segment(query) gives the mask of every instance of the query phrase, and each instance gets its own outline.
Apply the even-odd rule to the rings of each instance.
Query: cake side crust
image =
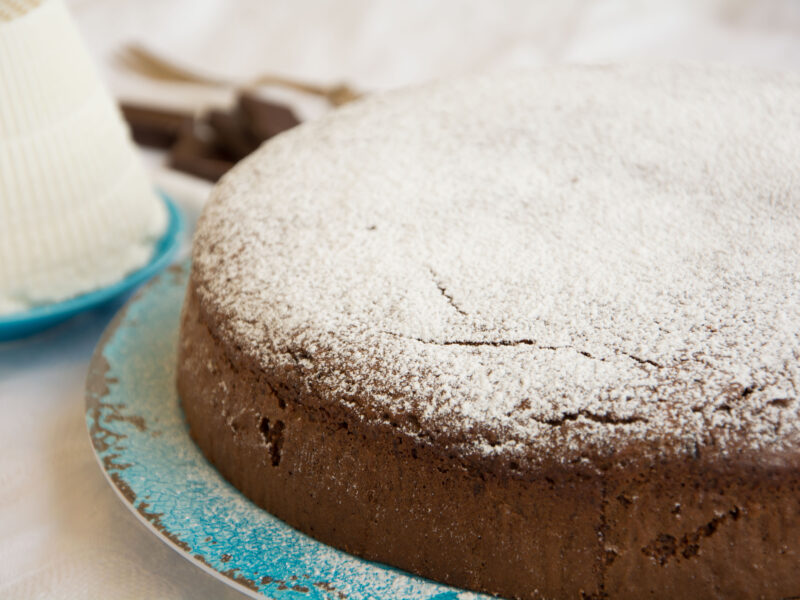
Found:
[[[441,456],[409,437],[341,420],[335,410],[298,404],[277,390],[267,376],[219,340],[205,319],[192,280],[182,315],[178,389],[193,438],[220,472],[251,499],[291,525],[327,543],[372,560],[383,562],[450,584],[520,598],[600,598],[671,597],[726,598],[787,597],[798,592],[796,566],[800,557],[800,477],[793,471],[721,466],[715,472],[705,463],[666,462],[643,469],[614,469],[592,476],[568,469],[521,479],[502,469],[477,468],[455,457]]]

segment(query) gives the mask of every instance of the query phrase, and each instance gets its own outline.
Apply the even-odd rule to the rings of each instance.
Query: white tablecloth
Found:
[[[151,81],[126,71],[117,58],[122,45],[134,40],[206,72],[244,77],[261,72],[281,73],[323,83],[345,80],[362,90],[382,89],[475,70],[498,70],[563,61],[597,62],[614,60],[695,58],[800,70],[800,4],[794,0],[644,1],[567,0],[556,2],[464,0],[415,1],[331,0],[274,1],[238,0],[70,0],[70,6],[114,93],[123,98],[197,109],[230,102],[231,92]],[[36,338],[0,347],[0,598],[236,598],[240,595],[184,560],[142,527],[109,489],[93,457],[84,424],[83,384],[91,350],[114,311],[108,309],[87,314]],[[206,184],[161,168],[158,154],[146,153],[156,180],[177,199],[193,222],[209,189]],[[303,117],[312,119],[327,110],[323,102],[275,91],[273,96],[292,102]]]

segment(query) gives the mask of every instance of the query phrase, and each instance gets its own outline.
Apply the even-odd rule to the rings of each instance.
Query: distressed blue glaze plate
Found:
[[[165,194],[160,193],[167,208],[169,221],[166,232],[156,244],[153,256],[146,265],[113,284],[67,300],[36,307],[22,313],[0,316],[0,342],[13,340],[32,335],[64,321],[86,310],[100,306],[134,289],[169,264],[180,245],[182,232],[184,228],[183,220],[179,209]]]
[[[138,292],[114,319],[101,340],[92,359],[87,382],[86,421],[97,458],[114,490],[133,513],[155,534],[196,565],[252,597],[300,600],[331,599],[475,600],[488,597],[438,584],[389,567],[363,560],[332,548],[304,535],[250,502],[209,464],[189,436],[175,388],[175,373],[179,317],[186,285],[188,264],[171,267]]]

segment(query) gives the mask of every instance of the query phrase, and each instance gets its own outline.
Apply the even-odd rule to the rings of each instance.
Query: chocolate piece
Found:
[[[161,148],[170,148],[169,165],[174,168],[215,182],[237,162],[252,152],[264,141],[298,124],[299,120],[288,107],[263,100],[250,93],[242,93],[235,108],[228,112],[217,110],[210,111],[199,125],[189,113],[124,103],[120,106],[123,115],[129,124],[133,138],[140,145]],[[204,124],[211,128],[201,136],[199,131]]]
[[[129,125],[133,139],[139,145],[158,148],[169,148],[176,142],[182,129],[191,124],[194,117],[189,113],[126,103],[121,103],[120,108],[123,116]]]
[[[236,108],[230,112],[215,110],[210,111],[206,117],[209,124],[213,129],[216,136],[216,144],[231,160],[236,161],[240,160],[255,150],[260,142],[248,128],[247,123],[240,109]]]
[[[224,175],[234,164],[219,149],[210,137],[201,135],[198,127],[192,123],[182,129],[177,142],[170,152],[169,163],[171,167],[202,178],[214,182]]]
[[[253,135],[260,141],[264,141],[301,123],[291,109],[283,105],[264,100],[251,93],[244,92],[239,99],[239,105]]]

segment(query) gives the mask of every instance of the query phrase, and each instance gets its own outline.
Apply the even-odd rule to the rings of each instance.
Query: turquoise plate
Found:
[[[133,513],[155,534],[193,563],[252,597],[300,600],[333,599],[475,600],[488,597],[438,584],[383,565],[365,561],[323,544],[299,532],[250,502],[213,468],[190,439],[174,386],[179,317],[186,284],[188,265],[171,267],[138,292],[109,325],[93,356],[87,382],[86,421],[97,458],[114,490]]]
[[[169,221],[167,231],[156,244],[153,258],[145,266],[112,285],[60,302],[39,306],[28,311],[4,316],[0,316],[0,342],[12,340],[32,335],[64,321],[86,310],[100,306],[132,290],[168,265],[174,256],[181,242],[181,233],[184,227],[180,211],[177,207],[163,192],[162,196],[168,211]]]

